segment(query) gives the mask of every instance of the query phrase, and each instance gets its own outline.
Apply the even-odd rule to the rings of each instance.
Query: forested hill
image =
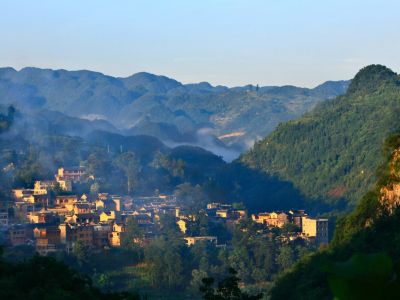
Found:
[[[249,166],[290,181],[308,197],[322,198],[331,203],[340,198],[346,198],[352,205],[368,190],[375,181],[375,170],[382,161],[380,153],[383,141],[389,134],[400,127],[400,79],[398,75],[383,65],[371,65],[360,70],[351,83],[346,94],[320,104],[311,112],[296,120],[282,124],[266,138],[256,144],[253,149],[240,158],[241,162]]]
[[[263,137],[274,129],[277,124],[297,117],[313,108],[317,103],[344,93],[348,86],[348,81],[329,81],[312,89],[289,86],[278,87],[274,86],[258,87],[256,84],[233,88],[221,86],[212,86],[208,83],[184,84],[166,77],[142,72],[126,78],[117,78],[90,71],[74,71],[27,68],[17,71],[11,68],[0,68],[0,104],[13,105],[19,110],[30,109],[45,109],[61,112],[69,116],[91,119],[101,119],[107,121],[120,129],[126,129],[128,134],[141,134],[152,135],[164,141],[183,142],[194,144],[204,136],[204,128],[209,128],[208,133],[215,137],[223,136],[220,141],[241,150],[245,149],[256,139]]]
[[[400,221],[399,195],[400,177],[400,134],[395,134],[386,140],[383,148],[384,162],[378,170],[376,186],[364,195],[353,212],[339,221],[336,227],[334,238],[328,248],[304,258],[289,271],[278,278],[270,294],[272,300],[277,299],[305,299],[309,300],[318,299],[397,299],[400,288],[400,270],[398,266],[400,255],[399,231]]]
[[[136,179],[133,194],[142,196],[153,195],[156,189],[165,193],[173,193],[183,187],[198,191],[199,198],[192,194],[194,200],[200,198],[205,203],[218,201],[243,202],[250,211],[298,208],[304,208],[304,197],[288,182],[282,181],[237,163],[226,163],[218,156],[199,147],[187,146],[169,147],[153,136],[139,135],[122,135],[111,125],[104,121],[91,121],[67,116],[59,112],[45,110],[29,113],[22,112],[10,107],[0,107],[0,200],[10,195],[11,189],[21,187],[33,187],[35,180],[45,180],[53,177],[59,166],[85,165],[94,177],[100,179],[94,183],[89,181],[77,187],[84,194],[93,187],[103,192],[114,193],[127,193],[127,175],[124,163],[119,162],[126,160],[134,162],[128,171],[134,172]]]

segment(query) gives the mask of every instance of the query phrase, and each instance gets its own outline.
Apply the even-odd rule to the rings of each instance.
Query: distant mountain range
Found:
[[[301,88],[292,86],[274,87],[261,87],[250,85],[242,87],[229,88],[224,86],[212,86],[208,83],[184,84],[172,79],[147,73],[138,73],[126,78],[117,78],[90,71],[74,71],[27,68],[17,71],[11,68],[0,68],[0,104],[15,104],[20,111],[33,110],[57,111],[69,116],[91,120],[102,120],[102,126],[127,135],[145,134],[154,136],[171,145],[188,144],[198,145],[225,156],[229,160],[234,158],[241,152],[249,148],[254,142],[270,133],[278,124],[298,117],[310,110],[318,103],[345,93],[350,81],[329,81],[313,89]]]
[[[399,76],[384,66],[372,65],[361,70],[351,82],[328,82],[312,90],[293,87],[213,87],[206,83],[183,85],[168,78],[142,73],[122,80],[87,71],[77,72],[25,69],[18,72],[12,69],[0,69],[0,105],[13,103],[17,108],[14,125],[3,135],[4,147],[9,147],[18,154],[27,155],[28,146],[37,144],[45,151],[65,153],[54,155],[54,163],[43,155],[43,163],[51,162],[47,169],[66,161],[77,163],[71,147],[81,150],[81,160],[86,160],[90,149],[96,148],[114,153],[133,150],[141,159],[145,170],[159,151],[175,160],[182,159],[186,165],[185,177],[190,183],[206,185],[232,201],[243,201],[251,209],[306,207],[321,211],[337,208],[341,210],[356,203],[359,198],[375,181],[374,171],[381,161],[380,146],[386,137],[400,127],[397,116],[400,111]],[[249,135],[241,133],[239,126],[228,130],[219,123],[211,124],[216,115],[221,115],[224,111],[230,114],[232,122],[247,128],[258,125],[257,132],[261,132],[270,126],[266,115],[277,124],[279,117],[288,118],[315,106],[315,108],[296,119],[281,124],[264,138],[255,144],[254,148],[243,153],[239,159],[227,164],[211,153],[192,146],[199,146],[232,160],[238,152],[227,140],[234,140],[243,146]],[[124,123],[133,119],[135,114],[139,117],[134,127]],[[92,90],[95,96],[78,99],[77,95],[85,94]],[[323,101],[333,94],[345,91],[344,95]],[[282,112],[265,109],[282,106]],[[205,109],[208,104],[208,114],[198,108]],[[94,117],[101,114],[106,119]],[[138,108],[128,113],[131,107]],[[112,114],[113,109],[120,119]],[[292,108],[295,102],[298,109]],[[106,111],[107,102],[110,109]],[[169,188],[175,184],[168,183]]]

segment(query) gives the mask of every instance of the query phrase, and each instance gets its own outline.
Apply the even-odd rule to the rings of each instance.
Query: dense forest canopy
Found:
[[[386,67],[379,65],[372,65],[361,69],[352,81],[346,94],[320,104],[311,112],[298,119],[279,125],[277,129],[264,139],[256,144],[253,149],[241,156],[240,161],[253,168],[289,181],[305,195],[318,201],[322,199],[329,203],[333,203],[344,197],[352,206],[375,181],[375,170],[382,161],[380,157],[380,146],[388,135],[400,127],[398,115],[400,111],[400,81],[399,76]]]
[[[279,277],[271,291],[271,299],[328,299],[340,295],[340,299],[393,299],[397,297],[400,286],[397,264],[400,258],[399,239],[400,211],[391,198],[381,201],[385,198],[384,189],[392,191],[394,185],[399,185],[399,159],[400,135],[396,134],[386,140],[383,148],[384,162],[378,169],[376,186],[364,195],[354,211],[340,220],[337,225],[334,238],[328,249],[316,253],[304,258],[288,272]]]

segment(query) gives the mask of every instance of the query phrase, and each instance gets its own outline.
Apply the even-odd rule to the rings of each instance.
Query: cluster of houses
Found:
[[[269,227],[276,227],[281,228],[288,224],[293,224],[297,226],[300,230],[300,232],[291,235],[290,239],[302,238],[314,242],[318,245],[327,245],[329,241],[329,235],[328,226],[329,224],[328,219],[322,218],[312,218],[308,216],[304,210],[290,210],[288,211],[283,211],[267,212],[255,214],[254,213],[251,217],[254,222],[265,225]]]
[[[13,189],[14,202],[7,208],[0,209],[0,244],[15,246],[29,244],[35,247],[37,252],[43,255],[53,252],[62,251],[71,252],[77,243],[82,243],[95,249],[103,249],[109,247],[121,247],[127,232],[127,223],[129,219],[134,218],[144,234],[141,238],[133,241],[143,246],[149,243],[156,235],[154,227],[163,215],[169,215],[176,218],[176,222],[185,237],[186,243],[190,246],[200,241],[208,241],[217,245],[218,241],[216,236],[192,236],[188,233],[189,223],[195,221],[194,216],[186,214],[182,208],[178,205],[175,196],[161,195],[150,197],[137,197],[114,195],[103,193],[88,196],[84,194],[79,196],[68,193],[56,196],[51,192],[56,188],[66,192],[71,192],[74,184],[81,181],[86,174],[84,167],[75,168],[60,168],[52,181],[37,181],[32,189]],[[308,239],[315,239],[318,244],[328,243],[328,221],[324,219],[313,219],[308,217],[304,211],[290,211],[253,214],[251,217],[254,222],[265,225],[266,228],[275,227],[282,227],[288,223],[294,223],[302,229],[301,236]],[[206,214],[210,221],[221,222],[237,222],[246,217],[246,211],[242,209],[234,209],[230,204],[210,203],[205,210]]]

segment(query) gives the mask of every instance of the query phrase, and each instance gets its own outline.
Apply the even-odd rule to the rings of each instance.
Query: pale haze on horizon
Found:
[[[383,64],[395,71],[400,71],[400,42],[398,30],[400,26],[400,1],[357,0],[351,1],[339,0],[335,1],[287,0],[280,1],[256,0],[213,0],[191,1],[178,0],[116,1],[88,0],[84,1],[70,0],[53,1],[49,0],[2,0],[0,4],[0,67],[10,66],[18,69],[28,66],[46,68],[76,70],[84,69],[97,71],[110,75],[124,77],[142,71],[168,76],[184,83],[207,81],[215,85],[235,86],[249,84],[272,85],[291,85],[313,87],[327,80],[351,79],[360,68],[373,63]]]

